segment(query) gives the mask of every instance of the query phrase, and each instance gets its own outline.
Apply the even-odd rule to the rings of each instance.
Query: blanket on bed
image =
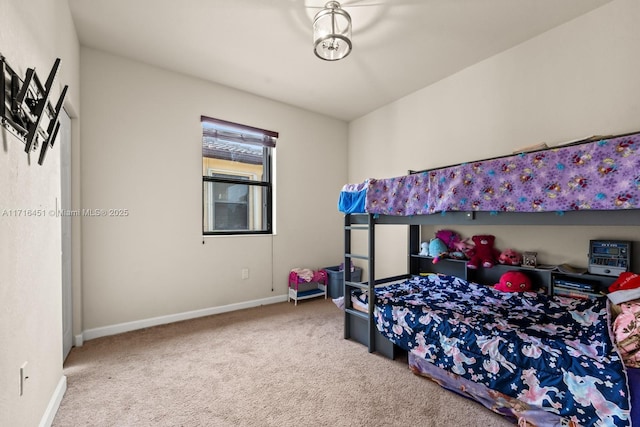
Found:
[[[504,293],[451,276],[414,277],[400,285],[377,288],[374,313],[377,327],[383,335],[399,346],[443,369],[561,417],[580,426],[628,426],[630,415],[629,393],[625,368],[611,338],[606,298],[583,300],[533,293]]]

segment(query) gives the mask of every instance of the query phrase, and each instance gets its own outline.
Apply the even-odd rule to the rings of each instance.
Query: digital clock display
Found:
[[[608,247],[597,246],[593,247],[593,253],[599,255],[608,255],[615,256],[619,255],[620,251],[621,250],[617,247]]]

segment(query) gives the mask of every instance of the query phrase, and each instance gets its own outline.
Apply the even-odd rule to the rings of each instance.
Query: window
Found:
[[[236,234],[270,234],[272,230],[272,154],[278,133],[202,116],[203,202],[203,235]]]

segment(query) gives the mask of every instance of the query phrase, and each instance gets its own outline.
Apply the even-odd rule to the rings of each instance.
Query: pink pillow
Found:
[[[613,329],[616,343],[619,349],[622,359],[626,366],[636,368],[640,367],[640,299],[620,304],[621,312],[616,318],[614,322]]]

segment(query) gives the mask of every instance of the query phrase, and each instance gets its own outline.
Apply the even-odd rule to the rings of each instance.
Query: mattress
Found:
[[[422,376],[435,382],[442,387],[468,398],[473,399],[492,411],[511,419],[515,422],[528,427],[578,427],[576,423],[558,415],[542,410],[523,401],[491,389],[482,384],[471,381],[453,373],[440,368],[412,353],[408,353],[408,359],[409,367],[414,374]]]
[[[458,377],[481,385],[501,399],[503,395],[526,404],[528,420],[537,411],[539,417],[553,417],[566,425],[595,426],[630,426],[630,397],[626,370],[610,335],[610,322],[606,298],[583,300],[533,293],[504,293],[451,276],[416,277],[398,285],[377,288],[374,312],[377,329],[387,338],[414,356]],[[356,297],[368,304],[366,293],[356,292]]]

